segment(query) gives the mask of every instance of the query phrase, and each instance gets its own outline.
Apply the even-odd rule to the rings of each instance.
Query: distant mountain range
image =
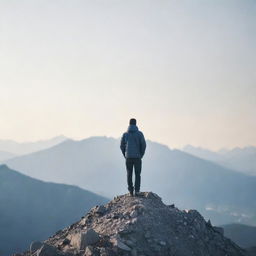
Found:
[[[231,168],[232,169],[249,175],[253,175],[256,176],[256,147],[251,146],[249,147],[239,148],[235,148],[231,150],[222,150],[215,152],[200,147],[196,147],[189,145],[187,145],[187,146],[183,148],[183,151],[206,160],[212,161],[221,165],[227,168]]]
[[[41,240],[45,239],[52,234],[77,220],[87,212],[93,206],[107,202],[107,199],[75,186],[43,182],[29,177],[10,169],[5,165],[0,165],[0,254],[2,256],[6,256],[12,253],[22,251],[28,248],[29,244],[33,241]]]
[[[28,142],[20,143],[10,140],[0,140],[0,161],[4,160],[4,159],[1,155],[1,151],[4,151],[10,153],[14,155],[22,155],[27,154],[41,150],[51,147],[62,142],[66,140],[68,140],[68,138],[62,135],[55,137],[48,140],[44,140],[33,142]]]
[[[221,226],[224,228],[224,235],[232,240],[240,246],[244,248],[256,247],[256,227],[244,225],[243,224],[233,223],[234,224],[229,224]]]
[[[168,203],[174,203],[181,208],[192,208],[197,209],[203,214],[205,218],[210,218],[214,225],[219,225],[234,222],[239,222],[251,225],[256,225],[256,202],[255,198],[256,190],[256,177],[251,177],[223,167],[217,164],[199,158],[178,150],[170,150],[168,147],[158,143],[147,141],[147,147],[145,157],[143,158],[142,179],[142,191],[154,191],[163,197],[164,201]],[[125,163],[119,147],[119,139],[104,137],[92,137],[87,139],[79,141],[68,140],[61,143],[50,148],[24,156],[17,157],[5,162],[11,167],[18,170],[27,175],[44,180],[76,185],[109,197],[127,192]]]
[[[7,160],[16,156],[16,155],[9,152],[4,151],[0,151],[0,162]]]

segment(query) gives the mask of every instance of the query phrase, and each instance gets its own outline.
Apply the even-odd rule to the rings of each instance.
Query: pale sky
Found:
[[[0,0],[0,139],[12,139],[18,141],[30,141],[49,138],[60,134],[77,139],[98,135],[118,137],[127,129],[129,119],[133,117],[137,119],[139,128],[143,131],[146,138],[163,143],[172,148],[179,148],[187,144],[215,149],[225,147],[230,148],[238,146],[256,145],[256,0],[186,0],[87,0]]]

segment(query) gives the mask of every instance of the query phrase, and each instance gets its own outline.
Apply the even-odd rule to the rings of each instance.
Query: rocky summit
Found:
[[[67,256],[71,255],[88,256],[178,256],[239,256],[246,255],[246,252],[230,240],[224,237],[222,229],[212,226],[209,220],[207,223],[202,216],[195,210],[179,210],[173,205],[165,205],[159,196],[151,192],[145,192],[136,197],[132,197],[129,195],[123,195],[115,198],[107,204],[94,207],[79,221],[64,229],[59,231],[47,240],[43,242],[33,242],[30,247],[29,251],[22,254],[14,254],[18,256]]]

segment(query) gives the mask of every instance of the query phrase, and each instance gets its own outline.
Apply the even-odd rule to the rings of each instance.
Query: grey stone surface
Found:
[[[129,251],[131,251],[131,248],[124,243],[119,239],[117,238],[112,239],[111,241],[113,244],[115,246],[122,250]]]
[[[100,214],[104,214],[106,212],[106,208],[102,205],[100,205],[97,209],[96,213]]]
[[[74,247],[80,250],[86,249],[85,248],[89,245],[91,245],[99,241],[100,238],[97,232],[90,228],[91,229],[89,229],[85,231],[79,232],[72,234],[71,233],[71,237],[70,244]]]
[[[85,252],[84,256],[93,256],[93,248],[91,246],[87,246]]]
[[[197,210],[180,210],[173,205],[171,207],[164,204],[159,196],[151,192],[142,192],[139,197],[130,197],[128,194],[116,197],[106,205],[94,207],[79,221],[44,241],[63,252],[68,252],[72,255],[85,256],[173,256],[247,256],[246,252],[230,240],[224,237],[221,231],[212,226],[210,222],[206,222]],[[28,253],[22,256],[35,256]],[[65,239],[71,243],[63,243]]]
[[[36,256],[61,256],[66,255],[60,251],[56,250],[58,249],[50,245],[46,244],[44,244],[38,251],[37,249]]]

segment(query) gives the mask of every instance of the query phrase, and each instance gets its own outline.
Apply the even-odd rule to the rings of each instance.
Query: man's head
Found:
[[[136,119],[132,118],[131,117],[129,124],[132,125],[136,125]]]

